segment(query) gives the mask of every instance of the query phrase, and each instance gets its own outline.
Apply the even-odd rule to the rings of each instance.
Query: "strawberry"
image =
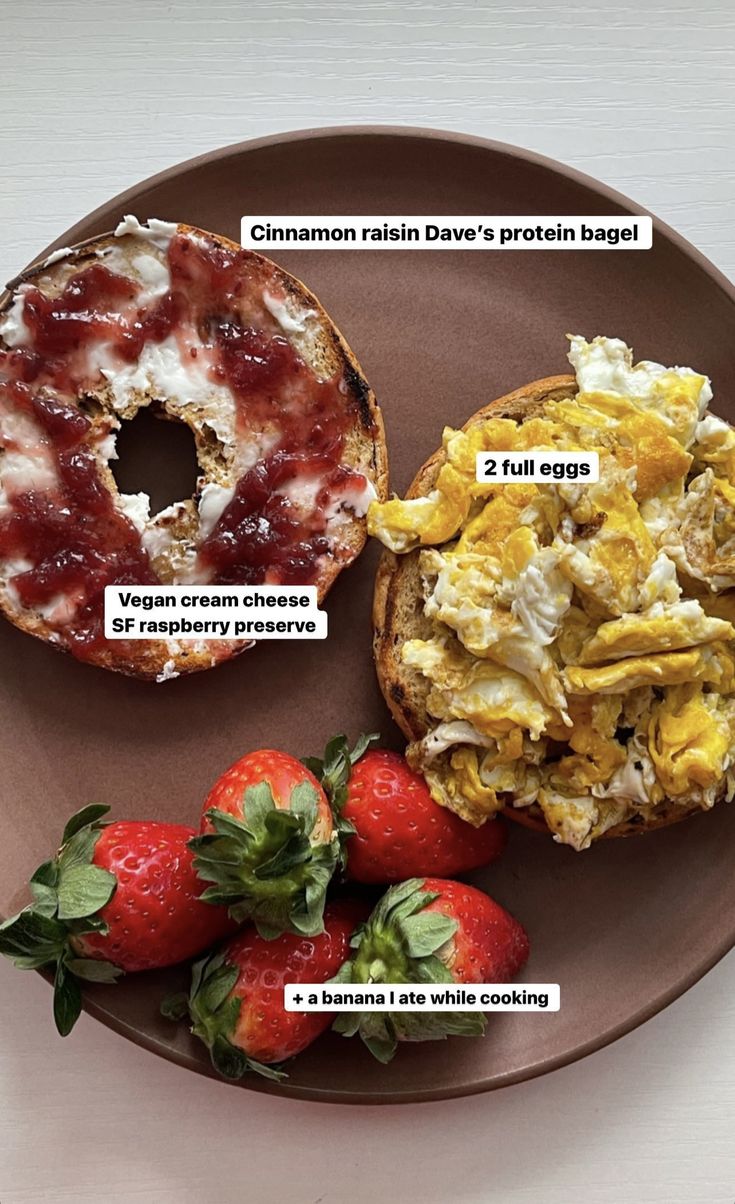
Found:
[[[348,877],[358,882],[376,884],[399,882],[411,877],[433,874],[444,877],[466,873],[492,862],[501,854],[507,841],[507,827],[501,819],[488,822],[478,829],[434,801],[423,778],[413,771],[399,753],[383,750],[364,750],[374,737],[361,737],[351,754],[346,737],[338,736],[328,744],[323,761],[309,759],[305,762],[322,782],[339,817],[338,827],[345,851]]]
[[[123,972],[163,967],[191,958],[233,929],[224,909],[207,907],[200,902],[202,886],[193,868],[193,856],[187,845],[195,830],[185,825],[140,821],[100,822],[110,808],[92,804],[74,815],[66,825],[58,853],[35,871],[29,884],[35,900],[19,914],[0,925],[0,952],[11,958],[19,968],[54,968],[54,1014],[58,1032],[67,1035],[82,1009],[79,981],[112,982]]]
[[[284,986],[289,983],[323,982],[334,975],[349,955],[349,939],[357,924],[364,919],[368,909],[353,901],[342,900],[329,904],[324,911],[324,929],[318,936],[306,937],[287,932],[267,942],[250,926],[225,944],[221,950],[198,961],[192,968],[191,992],[170,997],[162,1005],[162,1014],[172,1019],[191,1018],[192,1032],[207,1045],[214,1068],[227,1078],[237,1079],[249,1070],[279,1081],[287,1076],[276,1064],[301,1052],[328,1028],[334,1016],[327,1013],[299,1013],[284,1010]]]
[[[520,923],[482,891],[468,885],[438,878],[415,878],[390,888],[379,902],[365,925],[357,931],[352,941],[353,955],[332,981],[343,983],[458,983],[505,982],[513,978],[527,960],[529,952],[528,936]],[[349,1037],[357,1033],[379,1061],[388,1062],[393,1056],[399,1041],[435,1040],[451,1035],[482,1035],[486,1018],[480,1013],[465,1012],[407,1013],[373,1013],[364,1011],[339,1015],[333,1029]]]
[[[272,940],[286,931],[309,937],[321,932],[326,890],[337,863],[338,847],[330,805],[320,783],[302,763],[287,754],[268,749],[246,754],[218,779],[203,805],[201,834],[190,842],[199,876],[211,884],[201,896],[205,901],[228,906],[230,915],[239,922],[252,919],[262,937]]]

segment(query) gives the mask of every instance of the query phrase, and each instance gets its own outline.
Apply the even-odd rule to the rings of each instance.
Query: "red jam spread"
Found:
[[[227,385],[236,402],[238,442],[262,431],[276,432],[269,449],[237,482],[233,498],[197,552],[199,579],[213,583],[311,583],[317,575],[320,558],[330,552],[326,514],[343,492],[364,485],[364,478],[340,464],[345,432],[359,403],[341,375],[321,382],[280,331],[263,302],[263,291],[283,292],[272,266],[241,250],[228,250],[203,238],[176,233],[166,251],[171,287],[147,305],[139,303],[143,285],[109,270],[99,258],[73,275],[58,296],[48,299],[33,285],[23,287],[22,319],[31,336],[23,346],[0,351],[0,448],[14,449],[13,425],[3,437],[3,415],[28,415],[36,425],[39,444],[55,469],[55,481],[49,489],[26,488],[8,477],[6,508],[0,510],[0,560],[27,561],[33,566],[10,579],[23,607],[45,607],[53,628],[53,600],[62,595],[73,600],[72,613],[58,623],[59,639],[82,659],[93,655],[102,646],[105,585],[158,583],[137,529],[115,505],[101,474],[93,443],[100,437],[84,412],[84,396],[104,382],[92,352],[103,345],[108,361],[134,365],[146,344],[176,338],[183,363],[204,351],[212,384]],[[313,507],[295,507],[283,487],[293,481],[318,480]]]

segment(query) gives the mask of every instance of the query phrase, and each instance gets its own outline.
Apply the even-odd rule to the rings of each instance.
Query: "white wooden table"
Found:
[[[90,0],[3,0],[0,48],[2,119],[0,278],[7,279],[58,233],[105,199],[158,169],[221,144],[288,128],[366,122],[421,124],[467,131],[527,146],[576,165],[634,197],[687,235],[725,272],[735,276],[735,12],[729,0],[547,3],[503,0],[364,0],[358,5],[291,0],[128,1],[127,5]],[[64,1044],[51,1031],[48,989],[40,980],[0,965],[0,1201],[5,1204],[33,1201],[291,1204],[361,1204],[383,1199],[431,1204],[495,1201],[505,1204],[732,1204],[735,1199],[735,962],[731,956],[677,1004],[620,1043],[552,1076],[484,1097],[412,1108],[345,1108],[289,1102],[229,1090],[146,1055],[86,1017]]]

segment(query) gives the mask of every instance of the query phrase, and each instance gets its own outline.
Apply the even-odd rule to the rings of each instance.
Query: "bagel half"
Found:
[[[164,584],[259,583],[315,584],[321,602],[338,575],[360,553],[366,538],[365,512],[370,499],[387,495],[387,456],[380,409],[352,351],[315,296],[302,283],[265,258],[221,236],[182,224],[125,218],[115,232],[57,252],[13,281],[0,302],[0,612],[22,630],[96,665],[141,678],[160,681],[216,665],[249,647],[250,642],[207,639],[123,641],[99,638],[100,587],[89,579],[31,605],[19,587],[25,572],[39,570],[30,534],[19,552],[7,530],[15,518],[13,498],[35,490],[58,511],[70,497],[67,477],[60,487],[58,445],[35,420],[28,394],[56,399],[89,425],[78,446],[95,458],[97,481],[114,508],[115,540],[140,544],[152,575],[143,579]],[[146,495],[121,495],[110,466],[120,425],[148,405],[160,418],[186,423],[194,435],[200,474],[196,493],[151,516]],[[284,521],[277,530],[307,532],[310,561],[298,560],[299,544],[286,571],[263,556],[263,571],[232,560],[212,564],[212,532],[222,530],[223,517],[247,474],[269,464],[284,444],[287,428],[295,467],[271,489]],[[103,334],[78,348],[70,340],[58,355],[51,335],[32,321],[26,306],[38,299],[62,303],[96,266],[133,283],[134,297],[102,302],[98,313],[131,326],[149,320],[151,333],[135,358],[116,342],[111,353]],[[299,477],[299,456],[308,458],[316,417],[310,395],[327,398],[325,427],[338,433],[340,450],[328,462],[329,488],[317,498],[324,481],[313,465]],[[252,405],[242,375],[242,338],[252,332],[261,339],[245,367],[256,365],[261,346],[275,347],[286,366],[274,385],[254,377]],[[184,314],[163,338],[154,322],[167,320],[166,305]],[[111,580],[142,584],[136,570],[112,572]],[[83,627],[92,608],[95,636],[85,642]],[[69,529],[69,548],[84,514],[82,504]],[[55,545],[47,548],[49,557],[66,553]],[[85,305],[71,297],[78,313]]]
[[[375,664],[381,691],[397,725],[410,743],[422,740],[435,724],[426,710],[430,683],[417,670],[402,663],[401,652],[404,644],[411,639],[429,639],[436,629],[424,613],[419,561],[420,548],[401,555],[385,550],[380,560],[376,576],[373,608]],[[546,402],[571,398],[580,390],[574,375],[562,375],[540,379],[490,403],[475,413],[461,429],[466,430],[490,418],[509,418],[522,423],[538,415]],[[607,829],[597,839],[630,835],[667,826],[699,810],[695,803],[688,807],[664,799],[649,818],[637,815]],[[405,495],[409,499],[427,496],[434,488],[440,470],[446,461],[445,451],[440,447],[420,468]],[[516,808],[509,798],[502,812],[509,818],[530,829],[552,834],[538,803]],[[480,817],[471,806],[464,809],[460,800],[455,799],[455,809],[464,819],[478,826],[490,817]]]

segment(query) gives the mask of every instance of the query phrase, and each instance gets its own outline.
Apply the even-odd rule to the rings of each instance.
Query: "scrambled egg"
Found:
[[[612,826],[633,819],[649,820],[665,807],[708,808],[735,789],[735,430],[706,411],[712,395],[707,378],[688,369],[632,361],[632,353],[619,339],[572,337],[569,355],[579,388],[572,398],[548,402],[526,422],[490,417],[462,431],[443,431],[444,462],[428,497],[370,504],[368,530],[398,555],[418,549],[424,610],[433,627],[431,638],[406,642],[401,657],[428,682],[427,710],[434,724],[423,740],[408,747],[409,761],[424,774],[434,798],[478,825],[503,807],[539,807],[557,840],[581,850]],[[477,452],[543,450],[599,452],[600,481],[501,485],[475,480]]]

